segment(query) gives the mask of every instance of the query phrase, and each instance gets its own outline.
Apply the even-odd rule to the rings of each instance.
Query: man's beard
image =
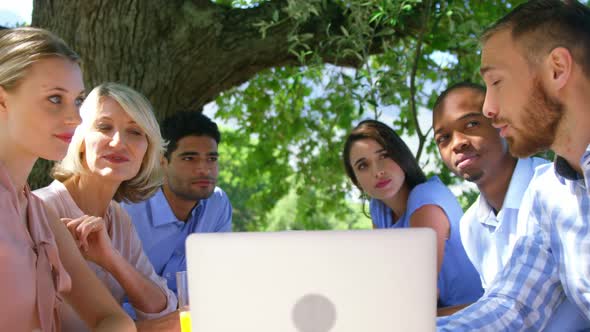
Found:
[[[484,173],[484,172],[480,170],[476,173],[470,173],[472,174],[466,173],[463,174],[463,179],[470,182],[476,183],[483,177]]]
[[[178,197],[183,200],[190,201],[198,201],[209,198],[213,194],[215,187],[214,185],[210,190],[195,190],[191,189],[187,186],[178,182],[177,183],[178,179],[168,179],[168,189],[172,192]],[[209,178],[210,181],[214,179]]]
[[[212,194],[213,194],[214,190],[198,192],[190,191],[186,190],[179,190],[181,191],[176,191],[174,192],[176,195],[184,200],[191,201],[198,201],[209,198]]]
[[[539,80],[535,79],[533,86],[533,90],[526,104],[520,117],[522,127],[518,128],[513,126],[512,128],[515,132],[513,136],[506,138],[511,154],[517,157],[527,157],[549,149],[555,140],[557,129],[563,115],[563,105],[557,100],[549,96]],[[502,122],[502,119],[497,120]],[[506,122],[510,125],[512,123]]]

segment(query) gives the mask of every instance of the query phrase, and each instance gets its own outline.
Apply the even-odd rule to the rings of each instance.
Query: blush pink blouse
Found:
[[[70,290],[71,286],[71,280],[60,261],[57,247],[54,236],[49,226],[49,218],[42,201],[32,194],[28,186],[22,191],[15,188],[3,165],[0,162],[0,295],[0,331],[30,331],[38,327],[43,331],[60,331],[60,323],[58,311],[62,302],[62,294]],[[27,203],[21,205],[18,201]]]
[[[117,202],[111,200],[104,218],[112,245],[123,257],[143,275],[158,285],[167,297],[167,307],[159,313],[146,313],[134,308],[138,320],[154,319],[175,311],[177,306],[177,299],[173,292],[168,289],[166,280],[158,275],[154,270],[153,266],[143,251],[142,245],[129,216]],[[53,181],[49,186],[37,190],[33,193],[40,197],[48,207],[54,209],[60,218],[76,218],[85,214],[76,204],[64,185],[58,181]],[[125,291],[114,277],[107,271],[98,265],[88,261],[89,266],[110,291],[115,299],[122,304],[125,299]],[[60,313],[63,331],[89,331],[84,323],[70,306],[65,303]]]

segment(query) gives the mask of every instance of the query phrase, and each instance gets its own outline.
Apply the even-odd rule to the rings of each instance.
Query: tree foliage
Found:
[[[429,118],[436,95],[448,84],[465,80],[480,82],[478,38],[483,28],[508,11],[517,1],[388,1],[345,1],[348,5],[349,28],[341,35],[335,36],[326,42],[335,46],[340,55],[359,59],[360,66],[354,68],[328,65],[316,53],[313,46],[305,44],[301,37],[292,37],[303,66],[274,68],[263,71],[244,85],[222,93],[216,102],[219,107],[215,117],[234,123],[235,133],[225,144],[238,145],[252,137],[257,138],[252,147],[254,153],[247,157],[251,164],[265,167],[254,170],[249,169],[253,183],[244,185],[255,185],[260,172],[271,172],[274,186],[257,191],[257,196],[268,211],[278,197],[286,196],[295,189],[298,199],[291,226],[307,228],[326,228],[318,215],[330,213],[342,220],[353,212],[349,203],[353,190],[345,177],[340,156],[345,135],[359,119],[367,117],[385,119],[384,113],[393,113],[394,119],[391,124],[401,136],[417,138],[416,156],[431,175],[438,175],[447,185],[458,182],[441,163],[430,132],[430,123],[419,119]],[[414,33],[401,37],[395,33],[405,17],[412,17],[418,20]],[[382,52],[375,54],[371,50],[373,45],[364,41],[375,40],[377,36],[397,36],[380,39]],[[478,196],[473,190],[459,199],[465,208]],[[269,222],[270,215],[256,213],[258,228]],[[311,1],[302,6],[302,11],[314,13],[309,7],[322,3]]]

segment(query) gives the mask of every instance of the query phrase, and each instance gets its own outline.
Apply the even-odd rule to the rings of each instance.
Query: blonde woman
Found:
[[[55,179],[50,185],[35,192],[64,222],[90,267],[109,289],[119,303],[129,302],[135,311],[138,320],[158,318],[175,311],[177,303],[174,293],[167,289],[166,280],[157,275],[144,252],[130,218],[118,203],[123,200],[134,202],[144,199],[153,193],[161,183],[160,157],[165,146],[150,104],[141,94],[126,86],[114,83],[105,83],[93,89],[81,107],[82,124],[77,128],[65,158],[55,166],[52,175]],[[65,331],[79,331],[84,329],[84,324],[72,309],[65,306],[61,313]]]
[[[79,107],[84,97],[84,89],[78,56],[62,40],[45,30],[33,28],[19,28],[0,31],[0,212],[0,294],[0,331],[60,331],[60,322],[57,313],[63,300],[73,307],[88,325],[99,331],[134,331],[132,322],[119,307],[107,290],[86,265],[68,231],[56,216],[49,213],[40,200],[31,193],[26,180],[37,158],[59,160],[66,154],[69,142],[76,127],[80,122]]]

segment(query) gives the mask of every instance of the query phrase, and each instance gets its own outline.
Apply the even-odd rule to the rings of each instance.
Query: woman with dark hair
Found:
[[[393,129],[378,121],[366,120],[358,124],[347,137],[343,153],[343,160],[346,172],[351,181],[366,195],[370,197],[370,212],[374,228],[430,227],[435,231],[437,239],[438,307],[458,306],[471,303],[478,299],[483,293],[479,277],[465,253],[461,241],[459,230],[459,221],[462,215],[461,208],[451,191],[436,177],[427,179],[410,150]]]

